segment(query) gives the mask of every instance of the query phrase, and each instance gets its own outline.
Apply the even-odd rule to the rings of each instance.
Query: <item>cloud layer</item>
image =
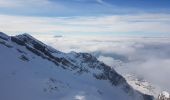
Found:
[[[21,33],[25,32],[32,33],[39,33],[58,34],[56,33],[65,34],[76,34],[80,35],[91,34],[102,34],[123,35],[169,35],[170,31],[169,24],[170,26],[170,15],[168,14],[140,14],[138,15],[119,15],[103,16],[83,17],[78,16],[76,17],[32,17],[16,16],[0,15],[0,30],[7,33]]]
[[[59,50],[67,52],[73,51],[82,52],[87,52],[91,53],[96,56],[100,60],[104,62],[114,68],[120,73],[125,74],[133,74],[137,75],[137,77],[148,80],[148,81],[157,86],[162,90],[170,90],[170,85],[169,87],[170,79],[169,81],[168,77],[170,74],[170,43],[170,38],[168,37],[110,37],[104,36],[100,37],[98,36],[92,37],[94,36],[88,37],[76,37],[72,36],[59,37],[55,38],[52,36],[50,37],[43,42],[45,42],[49,44]],[[43,36],[38,38],[41,40],[44,40]]]

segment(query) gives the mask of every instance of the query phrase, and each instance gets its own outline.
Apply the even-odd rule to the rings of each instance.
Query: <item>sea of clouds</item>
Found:
[[[116,69],[119,73],[126,74],[131,73],[129,74],[134,74],[141,78],[143,78],[147,80],[153,84],[158,86],[163,90],[170,90],[170,84],[169,86],[170,80],[169,81],[170,71],[170,38],[166,37],[124,37],[102,36],[90,36],[92,37],[84,36],[53,36],[37,36],[37,39],[38,38],[46,43],[59,50],[66,52],[66,53],[71,51],[82,52],[88,52],[92,54],[98,58],[101,61]]]

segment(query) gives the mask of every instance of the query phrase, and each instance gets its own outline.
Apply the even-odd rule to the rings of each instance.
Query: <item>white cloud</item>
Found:
[[[85,97],[86,96],[76,95],[74,99],[77,100],[86,100]]]
[[[169,26],[170,24],[170,15],[168,14],[144,14],[142,15],[116,15],[108,16],[88,17],[30,17],[14,16],[0,15],[0,24],[1,28],[0,30],[9,33],[27,32],[36,33],[57,33],[55,32],[62,33],[76,33],[80,34],[85,33],[114,33],[112,34],[118,33],[116,34],[123,33],[127,34],[135,31],[137,35],[138,34],[137,32],[150,33],[162,33],[169,34],[170,30]]]
[[[115,60],[113,57],[105,56],[100,55],[98,58],[98,60],[103,62],[113,68],[120,67],[122,65],[122,61],[119,59],[120,60]]]
[[[112,66],[116,63],[114,63],[114,59],[111,57],[107,57],[101,56],[98,58],[101,62],[102,61],[106,64],[110,66]]]

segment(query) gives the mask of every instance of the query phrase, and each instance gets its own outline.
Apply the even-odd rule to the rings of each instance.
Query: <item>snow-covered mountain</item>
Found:
[[[0,100],[152,100],[153,98],[152,96],[145,94],[133,89],[126,81],[122,76],[117,73],[114,69],[103,63],[99,61],[93,56],[87,53],[78,53],[74,52],[66,53],[61,52],[49,46],[48,46],[29,35],[28,34],[24,34],[16,36],[9,36],[1,32],[0,35]]]

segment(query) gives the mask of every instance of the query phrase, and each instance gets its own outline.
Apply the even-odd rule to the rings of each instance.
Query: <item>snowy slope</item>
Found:
[[[137,78],[137,77],[134,76],[136,75],[128,74],[124,76],[129,84],[135,89],[140,91],[141,92],[145,94],[148,94],[154,96],[156,99],[157,97],[159,93],[158,94],[158,89],[155,87],[157,86],[155,86],[146,80]]]
[[[151,96],[143,94],[135,90],[128,84],[124,78],[120,75],[112,68],[99,61],[91,55],[87,53],[80,53],[72,52],[67,54],[54,49],[46,45],[27,34],[24,34],[12,37],[8,36],[4,33],[0,33],[0,100],[152,100]]]

